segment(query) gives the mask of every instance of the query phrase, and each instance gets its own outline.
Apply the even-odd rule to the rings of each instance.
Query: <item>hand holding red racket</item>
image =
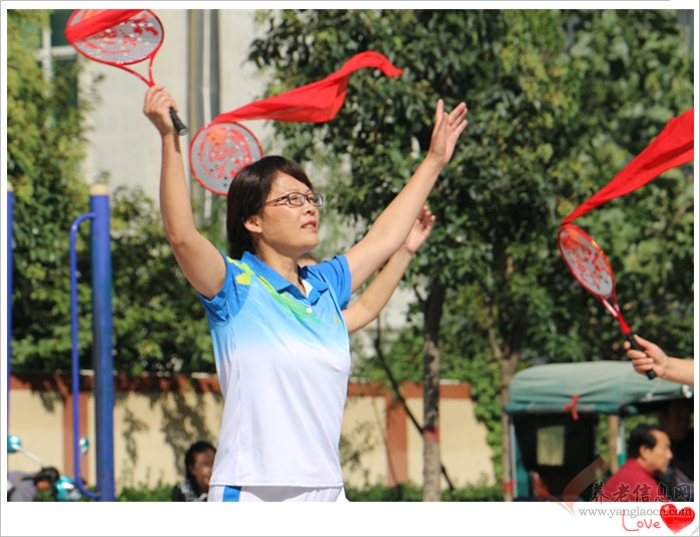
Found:
[[[69,19],[66,28],[66,37],[76,50],[89,59],[120,68],[137,76],[149,86],[154,86],[152,67],[155,56],[162,44],[164,36],[163,26],[157,16],[150,10],[101,10],[75,10]],[[189,131],[171,107],[170,113],[173,124],[181,137]],[[148,60],[148,79],[128,66]]]
[[[563,225],[558,234],[558,245],[565,263],[574,277],[587,291],[600,300],[613,317],[617,319],[621,329],[627,340],[635,350],[643,351],[635,339],[629,327],[623,319],[616,297],[614,274],[612,268],[603,251],[591,237],[581,229],[571,224]],[[653,370],[649,370],[645,373],[650,380],[656,379],[656,374]],[[612,305],[607,301],[609,297],[612,301]]]

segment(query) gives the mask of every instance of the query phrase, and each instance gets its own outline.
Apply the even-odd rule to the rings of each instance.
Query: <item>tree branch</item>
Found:
[[[410,410],[405,399],[400,391],[400,386],[393,374],[381,349],[381,323],[377,318],[377,332],[374,341],[374,345],[376,353],[382,367],[386,373],[393,390],[395,397],[403,407],[409,418],[422,437],[423,432],[423,428],[419,423],[416,418]],[[454,486],[447,473],[446,469],[441,462],[441,471],[448,484],[450,491],[454,491]]]

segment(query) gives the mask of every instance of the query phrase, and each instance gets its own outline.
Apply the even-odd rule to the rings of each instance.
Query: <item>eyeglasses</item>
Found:
[[[302,194],[295,191],[284,196],[266,202],[265,205],[277,203],[282,201],[286,201],[287,205],[294,207],[299,207],[304,205],[307,200],[314,206],[318,207],[323,205],[324,200],[322,195],[314,193],[306,194]]]

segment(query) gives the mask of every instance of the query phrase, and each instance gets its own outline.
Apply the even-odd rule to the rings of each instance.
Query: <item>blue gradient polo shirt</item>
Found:
[[[222,290],[212,299],[200,298],[206,309],[213,342],[218,377],[225,402],[211,485],[246,486],[291,486],[320,488],[342,486],[343,480],[339,457],[339,443],[351,361],[348,335],[342,312],[349,302],[351,293],[351,276],[346,257],[340,256],[313,266],[300,268],[300,275],[307,290],[307,297],[294,285],[247,251],[239,261],[224,256],[227,270]]]

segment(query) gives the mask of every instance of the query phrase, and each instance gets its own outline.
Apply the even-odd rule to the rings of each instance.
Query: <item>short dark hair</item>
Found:
[[[185,468],[187,478],[193,477],[192,476],[189,470],[190,466],[194,464],[196,455],[210,450],[216,453],[216,448],[209,442],[200,440],[195,442],[190,446],[186,452],[185,457]]]
[[[662,426],[653,424],[639,424],[632,430],[628,441],[627,456],[628,459],[635,459],[639,457],[641,447],[646,447],[649,449],[653,449],[656,445],[657,441],[655,436],[652,433],[652,431],[658,431],[666,433],[665,429]]]
[[[33,481],[35,485],[42,481],[47,481],[52,485],[58,481],[60,477],[60,473],[58,471],[55,467],[44,467],[38,472],[33,476]]]
[[[254,245],[248,231],[244,225],[245,221],[262,210],[273,182],[279,173],[285,173],[314,190],[307,175],[300,165],[289,159],[279,156],[267,156],[245,167],[237,173],[230,185],[227,197],[227,215],[226,226],[229,251],[229,256],[234,259],[240,259],[245,251],[254,252]]]

